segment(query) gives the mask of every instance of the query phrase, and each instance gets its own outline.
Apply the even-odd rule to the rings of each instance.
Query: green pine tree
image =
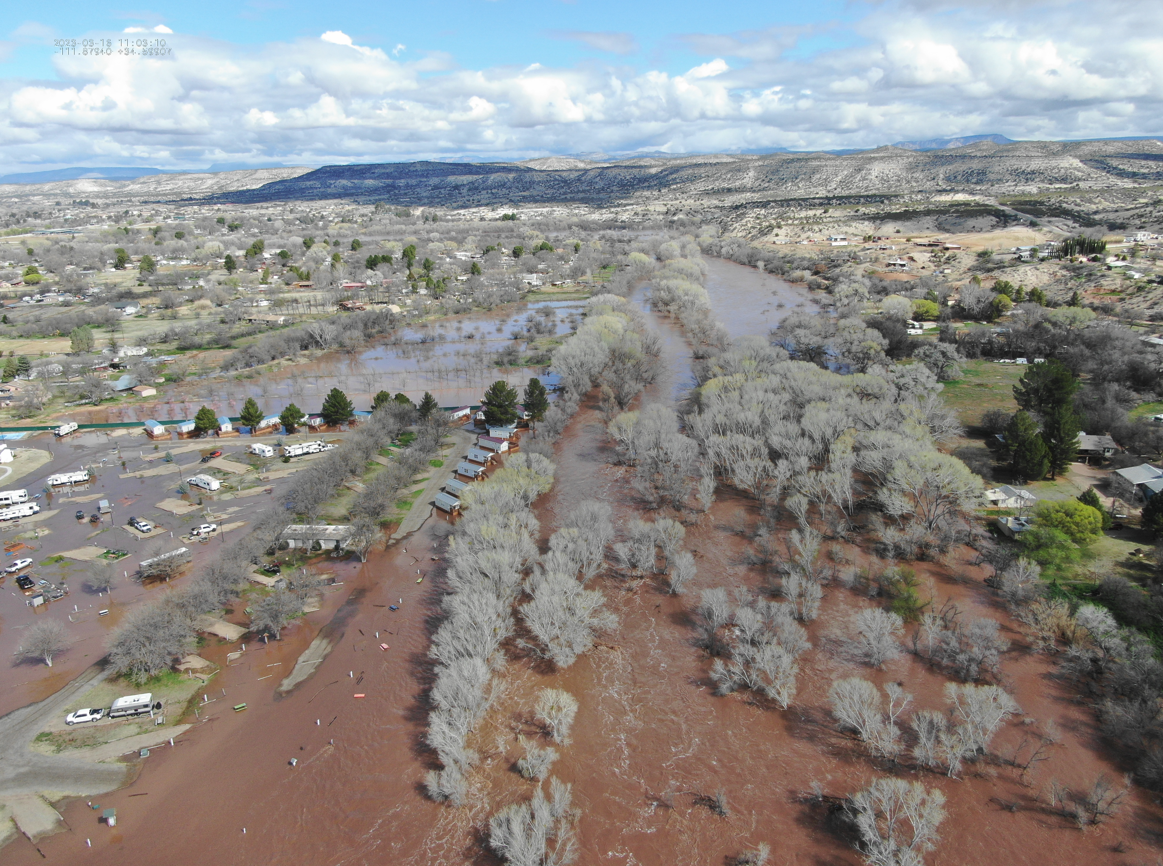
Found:
[[[18,369],[16,357],[9,356],[4,364],[2,377],[4,381],[10,381],[17,376]]]
[[[418,409],[419,415],[421,419],[428,420],[434,416],[439,410],[438,402],[429,392],[425,392]]]
[[[1113,524],[1113,518],[1111,514],[1103,505],[1097,493],[1092,486],[1077,497],[1078,501],[1093,508],[1101,514],[1102,518],[1102,526],[1103,530],[1109,530]]]
[[[195,427],[195,431],[199,434],[204,434],[217,428],[217,418],[213,410],[208,407],[203,405],[196,414],[194,419]]]
[[[1041,363],[1031,365],[1013,389],[1015,400],[1023,410],[1044,414],[1054,407],[1062,405],[1072,406],[1072,399],[1079,387],[1079,381],[1066,366],[1056,359],[1050,359]]]
[[[373,400],[372,407],[373,411],[377,410],[383,406],[392,402],[392,395],[387,391],[380,391],[375,396]]]
[[[255,428],[262,420],[264,416],[262,410],[254,399],[250,397],[245,402],[240,414],[240,423],[246,427]]]
[[[1024,481],[1037,481],[1044,478],[1050,467],[1049,453],[1039,433],[1037,425],[1033,418],[1026,411],[1018,411],[1011,420],[1005,431],[1005,443],[1011,454],[1011,468],[1016,479]]]
[[[523,405],[525,410],[530,416],[531,423],[535,426],[543,417],[549,406],[547,391],[538,378],[534,377],[530,379],[525,388],[523,396]]]
[[[354,406],[344,392],[337,388],[333,388],[326,397],[320,413],[327,425],[338,425],[346,423],[354,417]]]
[[[303,422],[306,416],[292,401],[280,414],[279,419],[281,423],[286,429],[288,433],[293,433]]]
[[[1044,414],[1042,439],[1046,446],[1050,462],[1050,478],[1055,479],[1059,473],[1064,472],[1077,455],[1077,442],[1081,427],[1071,404],[1063,404],[1054,407]]]
[[[19,355],[16,362],[18,376],[27,376],[31,370],[31,362],[25,355]]]
[[[414,402],[405,394],[399,392],[392,398],[394,402],[402,406],[410,407],[414,408]]]
[[[484,396],[484,404],[485,421],[488,426],[507,426],[515,422],[518,414],[516,408],[519,396],[517,391],[502,380],[497,380],[489,387]]]
[[[1151,496],[1142,510],[1141,519],[1141,527],[1149,532],[1156,538],[1163,537],[1163,494],[1156,494]]]

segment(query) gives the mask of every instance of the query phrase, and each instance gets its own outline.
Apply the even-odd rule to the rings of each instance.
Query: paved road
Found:
[[[57,693],[38,703],[29,705],[0,718],[0,801],[10,797],[48,792],[81,796],[90,796],[116,789],[124,783],[127,766],[116,764],[98,764],[83,759],[39,754],[30,750],[29,745],[50,719],[61,713],[82,692],[106,678],[109,673],[94,665]]]

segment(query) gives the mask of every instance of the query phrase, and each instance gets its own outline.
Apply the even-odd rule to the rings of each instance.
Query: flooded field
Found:
[[[201,405],[208,405],[220,414],[237,417],[247,398],[254,397],[265,411],[276,413],[292,401],[307,411],[317,411],[327,393],[336,386],[345,392],[359,409],[367,409],[378,391],[403,392],[418,401],[425,391],[431,392],[443,407],[477,403],[488,385],[500,378],[521,389],[532,376],[545,374],[542,368],[515,368],[498,366],[496,353],[510,348],[525,354],[530,336],[560,336],[570,333],[579,320],[585,302],[568,300],[509,305],[496,311],[465,314],[414,327],[406,327],[362,350],[352,352],[332,351],[311,362],[287,365],[280,370],[231,374],[184,383],[169,399],[146,406],[127,404],[88,413],[110,422],[152,418],[163,421],[191,419]]]

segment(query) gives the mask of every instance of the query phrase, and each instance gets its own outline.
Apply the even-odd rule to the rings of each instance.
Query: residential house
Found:
[[[280,540],[287,543],[290,549],[304,548],[309,549],[318,544],[320,549],[338,551],[344,549],[350,544],[353,533],[351,525],[288,525],[280,535]]]
[[[1022,533],[1026,531],[1031,527],[1032,523],[1031,519],[1018,517],[1000,517],[996,519],[996,524],[1002,533],[1011,539],[1015,539]]]
[[[1032,508],[1038,498],[1028,491],[1006,485],[985,491],[985,495],[990,507],[1022,510]]]
[[[1091,435],[1084,433],[1080,433],[1077,442],[1077,452],[1079,457],[1089,463],[1090,459],[1095,458],[1099,460],[1108,459],[1120,450],[1117,444],[1109,435]]]
[[[1136,466],[1115,470],[1109,477],[1112,495],[1130,504],[1143,504],[1155,494],[1163,490],[1163,470],[1147,463]]]
[[[434,503],[437,508],[451,515],[459,514],[461,506],[459,499],[447,493],[441,492],[436,495]]]

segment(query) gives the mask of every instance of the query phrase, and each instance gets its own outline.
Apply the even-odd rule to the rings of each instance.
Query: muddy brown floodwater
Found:
[[[492,311],[457,315],[422,325],[401,328],[358,353],[330,352],[308,363],[292,364],[278,371],[190,380],[174,390],[165,401],[138,406],[113,406],[87,413],[91,422],[99,417],[110,422],[152,418],[163,421],[191,419],[201,405],[208,404],[218,413],[237,417],[247,398],[254,397],[266,411],[276,413],[290,401],[309,411],[315,411],[331,388],[339,387],[362,408],[380,391],[404,392],[417,401],[428,390],[444,407],[478,402],[486,387],[500,377],[520,389],[539,371],[528,368],[499,368],[494,363],[495,353],[513,344],[523,352],[528,348],[524,331],[528,318],[543,324],[544,336],[568,334],[584,307],[584,301],[566,300],[505,305]]]
[[[89,863],[122,866],[127,862],[313,864],[496,864],[484,846],[488,814],[533,791],[512,769],[518,733],[533,733],[528,714],[536,689],[550,685],[575,693],[581,704],[571,744],[562,748],[553,774],[574,785],[581,864],[717,864],[760,841],[772,845],[775,863],[855,866],[860,860],[829,808],[806,797],[814,781],[830,797],[844,797],[882,774],[830,722],[825,694],[835,678],[857,675],[904,683],[919,708],[939,709],[942,678],[908,654],[878,672],[856,665],[847,654],[841,625],[870,600],[834,585],[810,631],[813,647],[802,659],[798,696],[787,712],[757,705],[741,695],[714,697],[708,679],[709,660],[694,645],[688,610],[700,589],[715,586],[762,588],[768,576],[746,562],[746,541],[724,528],[741,510],[751,522],[757,518],[754,502],[722,489],[712,513],[688,528],[685,545],[695,553],[699,574],[686,596],[670,597],[653,581],[596,580],[621,623],[597,648],[559,675],[516,654],[505,670],[506,689],[480,726],[473,743],[482,756],[464,809],[441,807],[424,798],[420,782],[432,759],[422,744],[431,669],[426,656],[441,576],[440,555],[449,526],[436,516],[402,544],[347,569],[340,595],[268,646],[255,645],[213,680],[206,693],[216,701],[176,747],[153,750],[132,786],[100,799],[118,810],[118,827],[105,828],[83,801],[63,808],[69,829],[34,846],[21,838],[3,851],[6,864]],[[1154,861],[1161,810],[1139,791],[1102,831],[1084,834],[1045,810],[1038,798],[1052,778],[1075,787],[1117,767],[1100,748],[1093,718],[1055,677],[1051,660],[1029,652],[1014,622],[995,604],[962,550],[953,565],[920,567],[939,600],[952,599],[970,616],[984,614],[1000,620],[1015,648],[1005,657],[1003,681],[1035,724],[1010,723],[995,747],[1004,755],[1048,718],[1058,722],[1059,744],[1024,784],[1012,768],[987,762],[967,768],[964,780],[904,772],[946,792],[948,814],[932,864],[1131,864]],[[555,487],[535,505],[545,538],[579,500],[594,498],[611,503],[621,524],[641,515],[626,470],[611,466],[600,412],[588,399],[558,442]],[[672,324],[648,310],[651,325],[662,332],[669,372],[645,397],[670,400],[690,381],[688,348]],[[275,686],[322,627],[336,646],[315,674],[286,697],[275,697]],[[701,800],[722,790],[728,815],[719,818]],[[734,297],[737,303],[770,301],[772,285],[750,297]],[[868,555],[851,547],[841,552],[858,565],[869,564]],[[746,333],[748,317],[736,316],[732,334]]]

